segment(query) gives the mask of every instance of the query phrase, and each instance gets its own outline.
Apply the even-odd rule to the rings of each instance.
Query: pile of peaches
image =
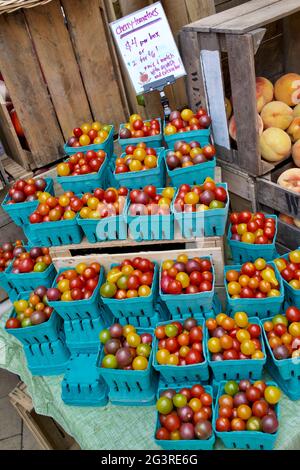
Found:
[[[274,85],[265,77],[256,77],[257,120],[257,124],[260,135],[260,148],[262,156],[266,161],[273,162],[277,162],[282,160],[292,154],[296,166],[300,166],[300,75],[296,73],[288,73],[279,78]],[[236,128],[235,117],[232,116],[229,123],[229,132],[231,137],[236,141]]]

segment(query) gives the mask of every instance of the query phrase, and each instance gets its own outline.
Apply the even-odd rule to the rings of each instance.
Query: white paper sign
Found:
[[[180,78],[186,74],[180,55],[163,8],[160,1],[113,22],[110,25],[121,56],[126,66],[137,95],[145,92],[143,87],[156,81],[165,79],[168,77]]]

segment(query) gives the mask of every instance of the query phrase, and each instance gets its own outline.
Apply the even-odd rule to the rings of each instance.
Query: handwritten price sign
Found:
[[[144,86],[169,77],[179,78],[187,74],[186,72],[164,11],[160,2],[157,2],[150,6],[135,12],[110,24],[114,37],[122,58],[125,64],[137,94],[142,94],[144,91]]]

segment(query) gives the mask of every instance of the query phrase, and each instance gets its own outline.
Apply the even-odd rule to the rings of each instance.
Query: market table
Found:
[[[0,320],[0,367],[19,375],[27,387],[37,413],[52,417],[75,439],[82,449],[89,450],[156,450],[160,448],[155,445],[153,438],[156,416],[155,407],[132,407],[108,405],[100,408],[71,407],[64,404],[61,399],[61,382],[64,376],[41,377],[43,376],[33,377],[27,368],[26,360],[21,343],[11,335],[4,330],[4,325],[9,313],[8,311]],[[279,434],[275,449],[300,449],[300,401],[293,402],[284,395],[281,401],[281,408]],[[215,446],[218,450],[224,448],[218,439]]]

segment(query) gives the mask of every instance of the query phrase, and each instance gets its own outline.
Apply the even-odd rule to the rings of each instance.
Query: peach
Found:
[[[279,128],[283,130],[287,129],[292,122],[293,118],[293,110],[289,106],[284,103],[280,101],[272,101],[264,106],[261,112],[261,117],[263,121],[264,127],[266,129],[271,127],[275,127]]]
[[[256,89],[257,109],[258,113],[260,113],[263,107],[263,106],[272,101],[274,93],[274,88],[272,83],[267,79],[263,77],[256,77]]]
[[[229,133],[232,139],[235,140],[236,140],[236,124],[234,115],[233,115],[230,120],[229,123]],[[260,136],[262,134],[263,130],[263,122],[259,114],[257,114],[257,130]]]
[[[294,106],[300,103],[300,75],[295,73],[289,73],[284,75],[276,81],[274,89],[275,95],[276,100],[282,101],[290,106]]]
[[[300,139],[294,143],[292,150],[292,157],[294,162],[297,167],[300,167]]]
[[[300,219],[298,219],[294,218],[293,221],[295,226],[299,228],[300,228]]]
[[[280,161],[291,154],[291,140],[288,134],[284,130],[274,127],[270,127],[264,131],[260,137],[260,148],[262,156],[266,161],[272,162],[276,162]]]
[[[283,221],[284,222],[289,225],[293,225],[294,224],[294,220],[291,216],[284,214],[280,213],[279,215],[279,219]]]
[[[293,116],[294,118],[299,117],[300,117],[300,104],[298,104],[293,110]]]
[[[300,117],[295,117],[287,130],[288,134],[290,135],[293,142],[294,142],[300,139]]]
[[[300,193],[300,169],[298,168],[292,168],[283,172],[279,177],[277,181],[277,184],[286,189]]]

